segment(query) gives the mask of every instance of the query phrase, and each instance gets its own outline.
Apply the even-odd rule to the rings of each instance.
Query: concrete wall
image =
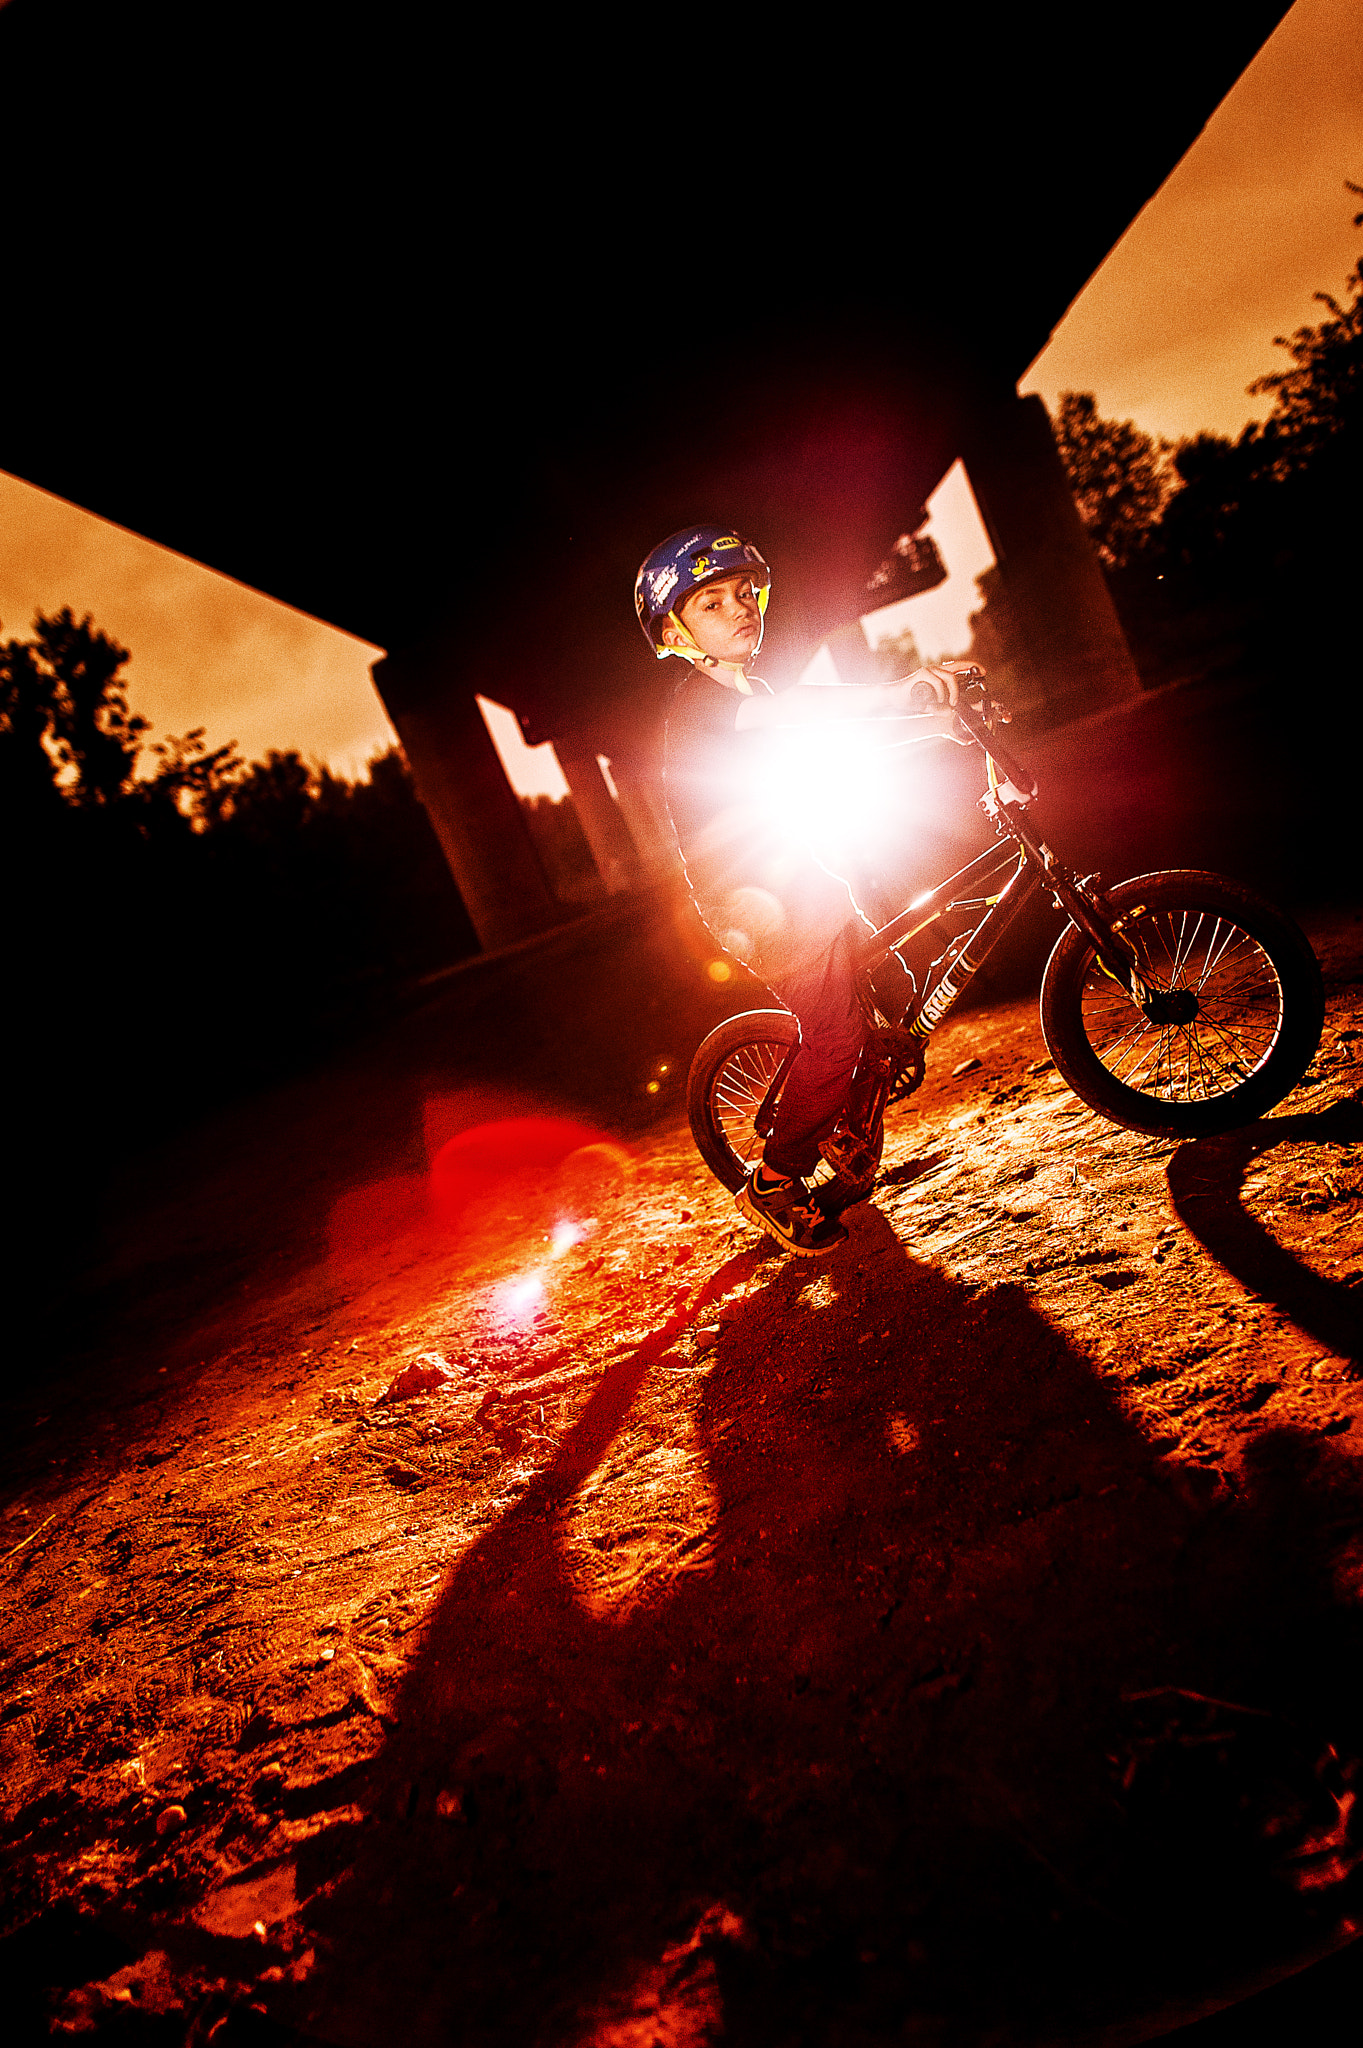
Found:
[[[422,802],[429,815],[484,951],[495,951],[554,926],[579,913],[560,904],[552,894],[532,842],[519,800],[510,786],[476,700],[473,683],[459,678],[437,649],[390,655],[373,665],[374,682],[398,732]]]
[[[962,455],[999,566],[985,581],[988,602],[976,628],[976,651],[991,672],[1005,701],[1032,726],[1046,729],[1091,711],[1138,698],[1141,682],[1097,560],[1077,512],[1042,399],[1005,397],[973,411]]]
[[[555,739],[555,752],[570,790],[582,830],[609,893],[618,893],[636,885],[640,874],[640,860],[633,837],[605,781],[593,738],[576,736]]]

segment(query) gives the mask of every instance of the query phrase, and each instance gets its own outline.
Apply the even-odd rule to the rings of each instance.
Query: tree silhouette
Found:
[[[1363,266],[1359,264],[1348,279],[1352,297],[1344,305],[1327,293],[1315,294],[1332,317],[1274,342],[1292,356],[1292,367],[1255,380],[1251,393],[1273,393],[1274,407],[1267,421],[1249,423],[1236,439],[1203,433],[1180,443],[1172,458],[1179,485],[1166,507],[1157,536],[1164,569],[1191,571],[1204,580],[1250,586],[1270,568],[1280,584],[1314,568],[1319,581],[1339,573],[1343,536],[1357,529],[1354,502],[1363,418]]]
[[[1357,549],[1357,480],[1363,448],[1363,263],[1351,271],[1343,300],[1323,291],[1314,295],[1328,317],[1275,339],[1291,366],[1256,379],[1248,391],[1274,399],[1268,419],[1249,422],[1235,438],[1204,431],[1172,445],[1157,442],[1134,425],[1101,419],[1092,394],[1063,393],[1054,425],[1081,515],[1103,561],[1115,602],[1147,682],[1244,666],[1267,673],[1292,658],[1308,619],[1314,633],[1350,641]],[[990,592],[983,583],[979,652],[988,660]]]
[[[0,1055],[10,1103],[8,1185],[25,1196],[6,1245],[26,1283],[50,1294],[80,1250],[82,1227],[106,1170],[130,1149],[241,1089],[315,1059],[343,1033],[391,1008],[419,978],[476,950],[476,938],[400,752],[381,754],[354,784],[287,751],[247,764],[231,744],[208,748],[203,729],[159,741],[128,701],[126,648],[65,608],[0,646],[0,851],[6,878],[6,977],[17,996],[0,1010]]]
[[[68,607],[51,617],[38,615],[32,647],[37,667],[49,680],[50,728],[48,738],[69,800],[80,806],[108,807],[130,792],[148,720],[130,711],[121,670],[130,658],[129,652],[93,626],[90,615],[78,622]]]
[[[1084,524],[1103,563],[1110,568],[1124,567],[1146,541],[1172,488],[1167,460],[1169,443],[1158,442],[1129,420],[1120,423],[1100,417],[1094,395],[1064,391],[1053,423],[1057,445]]]
[[[1275,346],[1285,349],[1292,358],[1292,368],[1259,377],[1249,388],[1252,394],[1274,394],[1274,409],[1260,439],[1276,476],[1303,470],[1323,456],[1338,453],[1340,441],[1348,441],[1355,454],[1363,415],[1363,262],[1358,263],[1346,281],[1353,294],[1350,303],[1342,304],[1326,291],[1314,294],[1316,302],[1328,308],[1331,317],[1315,326],[1302,325],[1289,337],[1275,337]],[[1363,187],[1346,180],[1347,189],[1363,197]],[[1362,211],[1353,217],[1353,226],[1363,225]]]
[[[317,777],[296,751],[282,752],[271,749],[265,762],[253,762],[226,792],[217,822],[229,821],[238,832],[257,845],[271,845],[287,840],[299,833],[312,817],[317,799]]]
[[[131,791],[141,804],[145,829],[151,832],[180,832],[203,833],[221,821],[245,768],[232,741],[209,750],[205,743],[205,729],[200,727],[183,736],[152,742],[151,751],[159,763],[154,773]]]
[[[53,677],[39,662],[34,644],[11,639],[0,648],[0,818],[9,831],[30,832],[44,821],[55,820],[63,801],[56,782],[57,761],[49,746],[53,721]]]
[[[120,828],[144,833],[206,829],[220,816],[227,793],[244,770],[233,742],[208,750],[202,729],[151,744],[155,768],[139,776],[149,720],[131,710],[123,671],[130,653],[95,626],[89,614],[78,621],[68,607],[52,615],[37,614],[31,640],[9,639],[0,649],[0,794],[8,837],[26,840],[37,827],[49,832],[71,811],[118,818]]]

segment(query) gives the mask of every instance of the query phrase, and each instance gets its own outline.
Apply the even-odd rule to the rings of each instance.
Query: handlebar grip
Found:
[[[909,701],[915,711],[932,711],[944,708],[944,700],[939,696],[931,683],[920,682],[913,685],[909,694]]]

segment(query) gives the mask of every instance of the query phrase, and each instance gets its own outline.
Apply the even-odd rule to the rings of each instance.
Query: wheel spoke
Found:
[[[1218,920],[1217,926],[1213,933],[1212,941],[1208,946],[1202,970],[1196,985],[1199,991],[1203,988],[1213,972],[1219,968],[1226,954],[1233,944],[1238,952],[1245,942],[1243,933],[1238,940],[1235,926],[1227,924],[1225,937],[1218,947],[1215,942],[1222,921]]]
[[[1167,986],[1180,986],[1181,982],[1186,951],[1190,950],[1203,919],[1199,916],[1191,934],[1187,933],[1187,913],[1182,913],[1172,958],[1172,966]]]
[[[784,1043],[763,1041],[737,1049],[720,1068],[713,1087],[715,1114],[726,1142],[740,1161],[746,1163],[760,1145],[754,1122],[780,1064],[789,1048]]]
[[[1110,983],[1095,961],[1086,973],[1081,994],[1085,1034],[1095,1054],[1115,1079],[1152,1099],[1193,1103],[1212,1099],[1238,1087],[1269,1058],[1282,1028],[1282,994],[1273,964],[1262,945],[1229,916],[1191,906],[1184,910],[1153,912],[1128,931],[1143,981],[1155,994],[1187,989],[1198,997],[1197,1018],[1178,1026],[1156,1026]]]

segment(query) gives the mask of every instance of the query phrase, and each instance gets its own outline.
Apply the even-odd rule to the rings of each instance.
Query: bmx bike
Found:
[[[839,1123],[821,1145],[824,1162],[810,1184],[813,1199],[830,1215],[867,1198],[879,1166],[885,1109],[922,1084],[927,1044],[972,978],[1040,890],[1069,918],[1043,971],[1039,1010],[1046,1047],[1060,1075],[1081,1100],[1111,1122],[1155,1136],[1189,1138],[1224,1132],[1252,1122],[1282,1100],[1299,1081],[1317,1049],[1324,1019],[1320,966],[1303,934],[1287,914],[1235,880],[1204,870],[1155,871],[1111,885],[1069,869],[1039,835],[1029,814],[1038,787],[997,738],[1006,716],[988,697],[979,670],[962,676],[957,733],[984,754],[988,787],[979,801],[996,834],[994,845],[867,938],[858,965],[858,991],[869,1030]],[[690,1066],[687,1097],[690,1128],[703,1159],[726,1188],[739,1189],[771,1130],[784,1079],[799,1048],[799,1024],[786,1010],[757,1010],[730,1018],[706,1036]],[[899,1015],[885,1014],[871,979],[876,968],[921,934],[963,913],[971,920],[931,963]]]

